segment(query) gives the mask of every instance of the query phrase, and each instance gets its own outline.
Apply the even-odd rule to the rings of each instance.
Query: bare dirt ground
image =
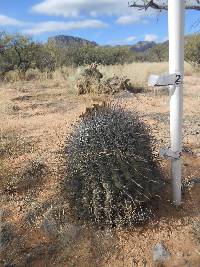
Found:
[[[87,107],[106,98],[95,96],[76,96],[66,91],[66,84],[62,86],[50,82],[46,85],[40,81],[32,81],[4,84],[0,84],[0,176],[1,206],[0,210],[1,222],[1,249],[0,266],[70,266],[84,267],[109,266],[121,267],[126,266],[153,266],[152,253],[154,246],[162,240],[171,256],[164,266],[200,266],[200,230],[194,227],[200,220],[200,184],[191,184],[189,189],[184,190],[182,207],[178,208],[173,207],[170,202],[170,178],[167,179],[167,187],[154,217],[147,224],[127,229],[99,230],[75,224],[68,213],[68,205],[60,190],[60,182],[64,176],[62,154],[66,137],[71,130],[72,124],[76,122]],[[186,182],[200,176],[200,78],[188,75],[185,79],[184,108],[184,142],[183,165],[183,178]],[[121,103],[128,109],[138,111],[141,117],[152,126],[153,132],[158,140],[158,147],[165,147],[169,142],[169,96],[157,93],[141,93],[136,95],[124,94],[109,98],[110,100]],[[162,161],[165,174],[169,177],[169,163],[166,159]]]

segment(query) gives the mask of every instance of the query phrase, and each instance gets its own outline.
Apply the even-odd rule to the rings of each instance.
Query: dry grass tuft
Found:
[[[168,64],[167,62],[157,63],[152,63],[148,62],[150,63],[135,63],[122,65],[108,66],[102,66],[100,67],[100,71],[106,76],[111,77],[109,76],[113,76],[113,74],[120,75],[122,74],[128,77],[135,88],[140,87],[147,88],[147,84],[148,78],[151,74],[159,74],[168,72]],[[185,74],[190,77],[193,73],[192,67],[187,63],[185,63]]]

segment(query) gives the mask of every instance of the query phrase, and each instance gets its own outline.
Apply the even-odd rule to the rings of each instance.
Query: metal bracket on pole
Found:
[[[159,153],[161,157],[166,158],[180,159],[181,155],[181,152],[176,152],[172,151],[169,147],[168,149],[161,148],[160,151],[160,153]]]
[[[159,76],[160,75],[150,75],[150,76],[148,80],[148,86],[154,86],[152,87],[160,86],[164,86],[177,85],[181,85],[179,84],[183,83],[183,75],[176,73],[172,73],[174,74],[163,74]]]

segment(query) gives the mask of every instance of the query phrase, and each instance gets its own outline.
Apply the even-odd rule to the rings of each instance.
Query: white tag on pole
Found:
[[[148,86],[164,86],[177,85],[182,83],[182,75],[174,73],[175,74],[165,74],[158,76],[160,75],[150,75],[148,82]]]

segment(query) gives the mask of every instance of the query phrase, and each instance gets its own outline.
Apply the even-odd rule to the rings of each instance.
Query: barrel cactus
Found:
[[[65,181],[65,188],[68,193],[68,198],[75,215],[81,220],[91,222],[99,226],[106,226],[110,227],[124,225],[131,225],[144,220],[149,216],[152,200],[159,196],[163,184],[162,173],[158,162],[153,152],[155,141],[151,135],[149,128],[139,119],[137,114],[128,111],[118,105],[97,105],[92,108],[87,109],[86,113],[82,115],[79,123],[74,126],[74,130],[67,139],[65,150],[65,154],[67,167],[67,173]]]

